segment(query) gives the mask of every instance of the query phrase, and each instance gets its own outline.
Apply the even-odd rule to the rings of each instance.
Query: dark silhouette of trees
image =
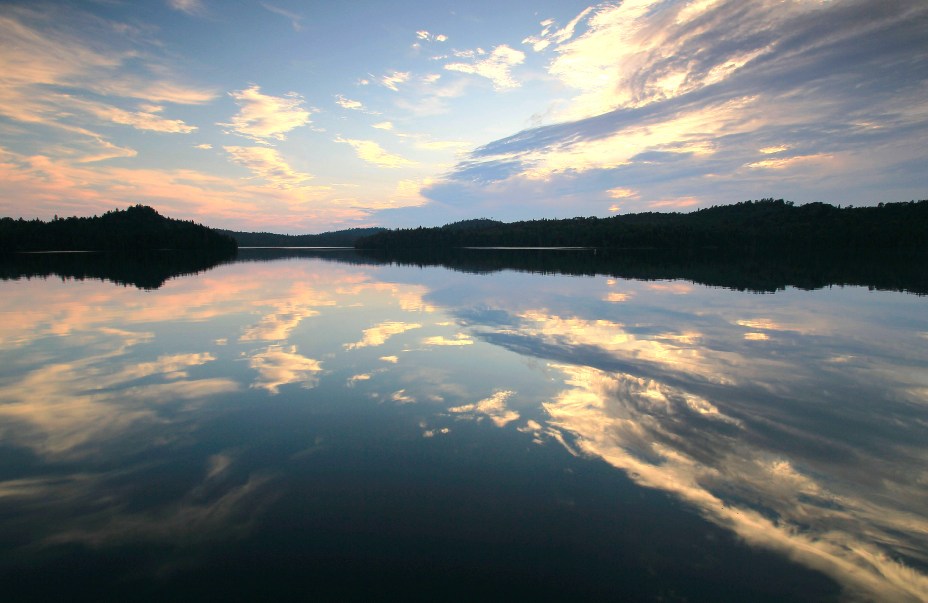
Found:
[[[402,229],[382,232],[357,240],[356,247],[364,249],[442,249],[458,247],[559,247],[566,246],[617,249],[717,249],[759,252],[788,248],[793,251],[815,252],[825,249],[861,253],[875,250],[914,253],[928,249],[928,201],[900,203],[885,203],[875,207],[842,208],[822,203],[813,203],[797,206],[790,202],[771,198],[703,209],[687,214],[650,212],[602,218],[583,217],[561,220],[536,220],[507,223],[477,220],[463,229],[459,223],[436,228]]]
[[[248,247],[353,247],[358,239],[384,231],[384,228],[373,227],[369,228],[356,228],[317,234],[290,235],[261,232],[242,232],[223,230],[217,231],[235,239],[239,246]]]
[[[49,221],[0,218],[0,252],[28,251],[131,251],[161,249],[194,250],[212,250],[234,253],[237,247],[236,240],[197,223],[163,217],[151,207],[136,205],[123,210],[114,210],[97,217],[83,217],[55,218]]]
[[[76,253],[32,253],[0,254],[0,280],[18,280],[22,279],[58,277],[64,280],[84,280],[97,279],[146,290],[159,289],[167,280],[181,275],[196,274],[234,260],[235,256],[222,250],[136,250],[126,253],[100,252]]]

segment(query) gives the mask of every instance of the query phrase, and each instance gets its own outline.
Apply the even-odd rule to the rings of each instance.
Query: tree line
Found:
[[[239,246],[246,247],[353,247],[359,238],[373,235],[387,229],[376,227],[357,228],[314,234],[291,235],[262,232],[243,232],[224,230],[217,231],[235,239]]]
[[[811,203],[797,206],[782,199],[769,198],[701,209],[690,213],[667,213],[651,212],[616,216],[607,218],[583,217],[556,220],[546,219],[505,223],[488,220],[475,220],[437,227],[390,230],[359,239],[355,246],[362,249],[437,249],[459,247],[590,247],[612,249],[716,249],[758,251],[787,248],[793,250],[837,249],[852,253],[875,250],[897,252],[921,252],[928,248],[928,201],[879,204],[873,207],[837,207],[823,203]]]
[[[43,251],[129,251],[163,249],[190,250],[209,250],[233,253],[238,249],[235,239],[193,222],[164,217],[151,207],[138,204],[123,210],[113,210],[100,216],[56,218],[49,221],[0,218],[0,252]]]

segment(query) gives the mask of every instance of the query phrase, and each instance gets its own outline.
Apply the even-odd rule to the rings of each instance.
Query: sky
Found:
[[[141,202],[166,215],[222,228],[300,234],[370,226],[415,227],[481,217],[507,221],[694,209],[767,197],[850,206],[928,198],[928,7],[924,0],[628,0],[619,2],[406,0],[334,2],[307,0],[111,0],[48,2],[0,2],[0,215],[30,219],[97,215]]]

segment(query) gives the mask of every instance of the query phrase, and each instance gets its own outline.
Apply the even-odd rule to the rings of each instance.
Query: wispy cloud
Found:
[[[276,149],[262,146],[261,147],[225,146],[224,150],[230,155],[235,162],[247,168],[256,175],[274,186],[285,189],[300,187],[313,178],[310,174],[300,172],[292,168],[281,156]]]
[[[586,17],[593,9],[593,7],[587,7],[566,25],[560,29],[555,28],[556,23],[552,18],[541,22],[543,29],[539,35],[526,37],[522,42],[524,44],[530,44],[535,51],[539,52],[547,48],[552,44],[561,44],[567,41],[574,36],[575,30],[580,21]]]
[[[137,129],[166,133],[189,133],[195,131],[198,127],[187,124],[181,120],[165,118],[157,114],[164,110],[161,106],[147,106],[137,111],[129,111],[103,104],[73,99],[74,106],[82,109],[102,120],[118,124],[127,125]]]
[[[114,37],[111,48],[87,37],[92,34],[109,41],[103,34],[120,28],[113,24],[93,20],[86,24],[86,31],[68,27],[67,20],[51,22],[47,14],[23,9],[13,9],[0,16],[0,54],[2,58],[3,84],[0,88],[0,114],[22,124],[46,126],[67,134],[57,143],[49,143],[49,154],[63,156],[82,162],[135,156],[135,151],[114,144],[98,130],[98,126],[118,124],[149,131],[181,133],[192,132],[195,126],[159,115],[163,108],[151,103],[201,104],[215,98],[215,94],[205,88],[184,85],[164,75],[169,71],[149,57],[116,45],[127,42]],[[143,99],[148,105],[135,110],[125,109],[126,99]],[[75,16],[75,22],[86,22]]]
[[[346,98],[342,95],[336,95],[336,103],[341,107],[346,109],[357,110],[363,110],[364,108],[363,104],[359,101]]]
[[[291,11],[286,10],[271,4],[262,2],[260,6],[271,12],[290,20],[292,28],[296,31],[299,32],[303,30],[302,21],[303,17],[300,15]]]
[[[337,138],[336,142],[348,144],[354,148],[356,153],[359,158],[366,162],[380,167],[393,168],[398,168],[416,165],[416,162],[407,159],[395,154],[390,153],[383,149],[380,145],[373,141],[365,140]]]
[[[452,347],[473,345],[476,342],[472,338],[463,333],[459,333],[453,338],[449,338],[442,336],[434,336],[423,339],[423,344],[433,346]]]
[[[444,204],[491,206],[538,193],[520,211],[539,215],[568,203],[568,191],[599,191],[578,199],[571,215],[619,210],[618,198],[626,211],[678,208],[742,200],[749,190],[802,191],[807,199],[847,202],[847,198],[892,198],[893,192],[916,185],[911,177],[904,185],[887,175],[911,164],[918,134],[928,127],[928,105],[922,93],[928,88],[928,72],[911,66],[911,41],[925,34],[914,18],[928,16],[928,6],[908,2],[886,5],[876,14],[852,3],[758,2],[738,6],[723,1],[674,4],[642,0],[601,5],[579,14],[567,29],[545,21],[543,35],[526,43],[548,42],[544,50],[554,55],[547,70],[574,94],[551,105],[551,118],[559,123],[529,129],[478,148],[462,161],[444,182],[437,182],[425,195]],[[545,182],[546,188],[536,189],[534,181]]]
[[[499,45],[488,54],[481,49],[477,50],[474,60],[469,63],[458,62],[445,64],[444,68],[448,70],[477,75],[489,79],[496,90],[502,90],[519,87],[519,82],[514,79],[511,73],[512,68],[524,62],[525,54],[506,45]]]
[[[379,81],[385,87],[394,91],[399,91],[398,85],[407,82],[411,76],[410,72],[404,72],[392,71],[390,74],[382,76]]]
[[[207,13],[206,8],[202,0],[168,0],[167,3],[169,7],[175,10],[186,13],[193,16],[201,16]]]
[[[292,92],[282,97],[262,94],[259,85],[253,85],[246,89],[229,93],[241,109],[229,122],[218,124],[231,128],[231,132],[263,144],[268,144],[270,140],[285,140],[287,133],[294,129],[310,123],[310,112],[303,107],[303,100],[301,96]]]

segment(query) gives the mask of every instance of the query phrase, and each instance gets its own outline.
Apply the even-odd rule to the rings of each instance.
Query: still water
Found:
[[[61,268],[5,274],[0,284],[0,578],[5,600],[248,599],[511,598],[742,601],[928,600],[928,297],[861,286],[776,287],[764,294],[690,280],[506,269],[466,270],[368,260],[348,250],[280,254],[241,250],[238,260],[138,281]]]

